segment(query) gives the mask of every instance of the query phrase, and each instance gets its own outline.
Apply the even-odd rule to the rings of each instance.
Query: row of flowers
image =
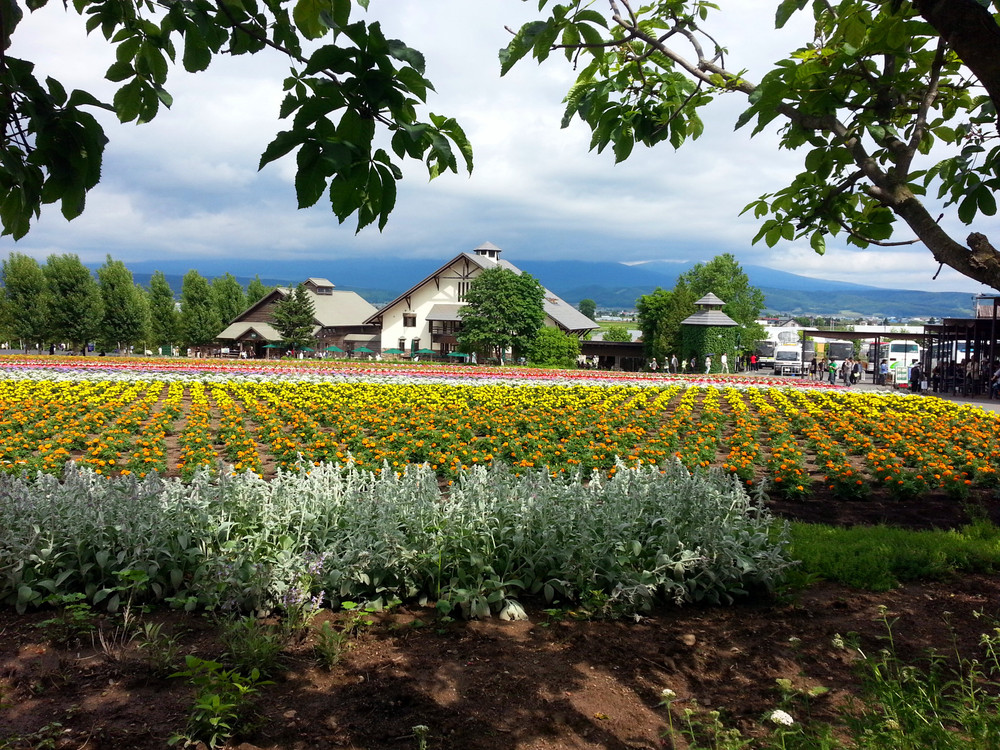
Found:
[[[0,356],[0,373],[10,375],[27,372],[31,377],[99,377],[101,373],[119,377],[163,378],[176,376],[201,378],[218,376],[224,379],[298,379],[405,382],[410,381],[500,383],[626,384],[659,387],[671,383],[735,386],[750,385],[754,387],[791,386],[808,390],[824,390],[838,387],[824,382],[759,376],[652,373],[638,373],[581,369],[556,369],[512,366],[500,368],[489,366],[403,363],[338,360],[267,361],[243,360],[37,356]]]
[[[236,471],[298,470],[311,464],[353,462],[362,470],[401,469],[408,463],[427,463],[445,480],[465,467],[501,461],[520,469],[544,466],[555,472],[598,471],[614,474],[617,458],[626,465],[659,464],[677,458],[691,471],[718,466],[752,487],[767,479],[771,488],[792,497],[804,497],[821,485],[843,498],[862,498],[876,485],[901,498],[937,488],[962,498],[974,486],[996,486],[1000,452],[995,414],[934,399],[888,394],[790,389],[714,388],[673,383],[654,388],[616,384],[571,386],[348,383],[272,381],[65,381],[20,379],[0,381],[0,469],[16,473],[59,472],[68,459],[84,463],[105,474],[159,472],[191,477],[196,470],[226,462]]]

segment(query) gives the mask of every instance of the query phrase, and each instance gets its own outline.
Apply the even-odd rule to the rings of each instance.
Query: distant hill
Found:
[[[326,277],[341,290],[355,291],[374,305],[384,305],[444,264],[452,256],[439,258],[339,258],[269,262],[238,259],[170,260],[129,263],[137,282],[147,285],[153,271],[162,271],[173,289],[179,294],[183,275],[193,267],[209,279],[231,271],[244,286],[256,274],[268,285],[292,285],[311,277]],[[761,266],[743,265],[752,284],[763,290],[769,312],[793,315],[879,316],[904,318],[921,317],[966,317],[972,314],[971,294],[956,292],[929,292],[881,289],[877,287],[806,277]],[[571,304],[590,297],[602,308],[633,309],[637,298],[660,287],[671,289],[679,276],[695,264],[660,261],[633,265],[611,262],[589,262],[509,258],[514,264],[538,278],[544,285]]]

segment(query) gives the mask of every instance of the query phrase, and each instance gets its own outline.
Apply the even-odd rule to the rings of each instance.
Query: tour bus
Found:
[[[967,359],[966,342],[964,341],[956,342],[935,342],[930,350],[932,366],[944,361],[949,361],[957,363],[963,363]]]
[[[777,343],[773,340],[764,340],[756,342],[755,351],[757,356],[758,366],[762,368],[769,368],[774,366],[774,350]]]
[[[827,358],[832,359],[838,362],[842,362],[846,359],[854,356],[854,345],[852,341],[846,340],[831,340],[825,342],[825,348],[824,353]]]
[[[923,350],[920,344],[911,340],[895,340],[881,343],[877,354],[874,343],[869,344],[867,372],[877,372],[879,364],[883,359],[887,360],[893,381],[899,383],[908,382],[909,371],[911,367],[921,361]]]

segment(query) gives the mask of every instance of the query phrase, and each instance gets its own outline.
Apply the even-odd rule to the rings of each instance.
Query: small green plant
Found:
[[[417,750],[426,750],[428,743],[428,739],[430,731],[429,727],[426,725],[414,725],[411,730],[417,743]]]
[[[38,750],[54,750],[59,747],[58,743],[63,734],[63,725],[58,722],[52,722],[31,733],[22,735],[8,735],[0,738],[0,750],[19,750],[23,749]]]
[[[160,623],[145,623],[137,638],[137,647],[146,653],[149,667],[152,672],[157,675],[166,675],[173,671],[177,668],[180,654],[180,650],[177,635],[166,633]]]
[[[279,669],[281,653],[284,647],[284,640],[278,628],[262,622],[251,616],[221,620],[221,639],[226,648],[225,659],[238,669],[247,672],[256,671],[265,676],[271,676]]]
[[[328,670],[332,669],[339,661],[343,652],[347,647],[349,640],[348,631],[335,629],[329,621],[324,621],[321,626],[315,629],[315,641],[314,650],[322,666]]]
[[[340,607],[348,616],[344,623],[344,630],[347,634],[356,636],[374,624],[374,620],[371,618],[370,613],[378,610],[352,601],[342,601]]]
[[[861,665],[866,697],[859,709],[848,715],[848,723],[861,748],[889,747],[915,750],[928,747],[961,750],[1000,747],[1000,627],[980,639],[986,653],[982,660],[956,652],[950,661],[937,652],[929,654],[923,667],[904,663],[897,656],[893,628],[895,623],[882,606],[880,616],[886,631],[884,647],[870,657],[854,646],[863,659]]]
[[[40,622],[35,626],[44,631],[45,637],[55,645],[66,646],[78,644],[84,636],[88,636],[96,630],[97,624],[96,616],[84,593],[75,593],[71,594],[53,594],[46,598],[45,602],[59,608],[58,616]]]
[[[222,746],[238,732],[248,724],[249,701],[260,687],[273,683],[261,679],[260,673],[255,669],[245,676],[235,669],[226,670],[220,663],[188,655],[185,659],[186,669],[170,676],[187,678],[196,689],[195,700],[190,712],[185,733],[172,736],[167,744],[173,745],[183,742],[185,748],[202,742],[212,749]]]

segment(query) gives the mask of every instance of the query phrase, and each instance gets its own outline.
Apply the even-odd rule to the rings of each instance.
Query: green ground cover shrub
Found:
[[[914,531],[885,526],[843,528],[817,524],[793,523],[790,529],[789,557],[801,563],[796,575],[842,583],[854,587],[878,591],[891,589],[906,581],[942,579],[959,573],[994,572],[1000,570],[1000,528],[986,521],[980,521],[957,530]]]
[[[543,469],[519,477],[503,465],[465,470],[445,494],[430,467],[413,465],[398,473],[387,469],[376,475],[327,464],[263,480],[251,472],[237,475],[198,473],[188,485],[176,480],[99,477],[88,470],[69,468],[62,480],[43,475],[32,481],[0,476],[0,527],[9,530],[0,540],[0,602],[23,609],[42,603],[49,594],[84,593],[89,601],[115,608],[124,571],[142,571],[146,596],[191,608],[255,613],[280,609],[305,596],[322,597],[334,605],[345,599],[374,602],[394,599],[435,601],[443,612],[459,611],[465,616],[521,616],[517,598],[535,595],[568,604],[598,591],[623,612],[644,609],[659,601],[728,601],[752,589],[773,589],[790,563],[784,552],[784,532],[773,533],[773,519],[735,482],[720,475],[690,475],[681,467],[627,469],[622,465],[611,480],[594,474],[586,485],[578,477],[552,478]]]

